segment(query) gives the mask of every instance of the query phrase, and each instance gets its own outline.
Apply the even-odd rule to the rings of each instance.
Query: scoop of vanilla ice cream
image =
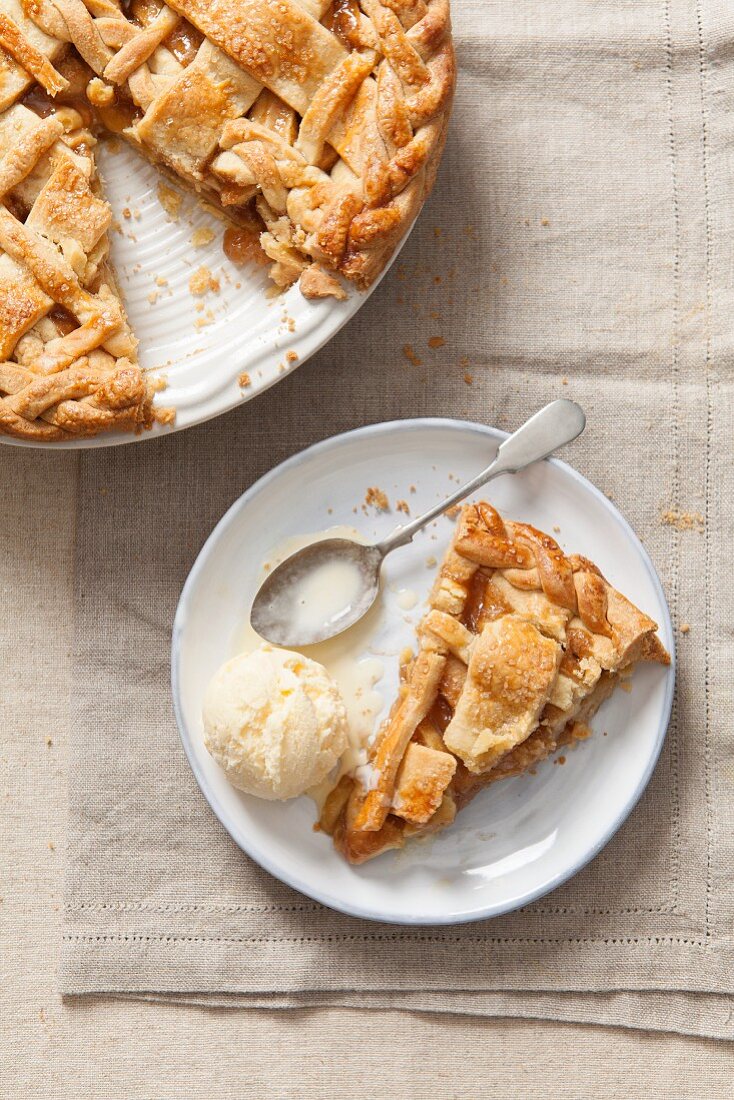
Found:
[[[231,783],[246,792],[267,799],[288,799],[299,795],[325,778],[347,746],[347,715],[338,688],[322,665],[297,653],[273,647],[265,643],[252,653],[239,655],[223,665],[211,680],[204,699],[203,716],[206,747],[226,773]]]

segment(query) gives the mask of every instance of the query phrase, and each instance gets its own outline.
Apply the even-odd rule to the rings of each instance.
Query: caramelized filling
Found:
[[[134,0],[129,6],[128,18],[144,27],[152,23],[161,10],[164,5],[158,0]]]
[[[193,61],[203,41],[204,36],[194,27],[183,19],[164,43],[181,65],[187,66]]]
[[[261,264],[269,263],[269,261],[260,244],[259,239],[260,230],[255,228],[236,226],[230,226],[225,231],[223,238],[223,250],[226,256],[234,263],[240,265],[250,262]]]
[[[59,331],[60,335],[66,335],[79,327],[78,322],[71,313],[62,306],[56,305],[47,315],[49,319],[53,322]]]
[[[588,633],[584,630],[577,628],[570,628],[567,632],[567,649],[578,658],[593,656],[593,650]]]
[[[446,698],[440,693],[429,713],[429,719],[440,733],[443,734],[451,721],[454,712],[453,708]]]
[[[476,634],[480,633],[486,624],[512,611],[511,607],[503,597],[496,586],[483,570],[479,569],[472,579],[468,597],[462,618],[463,625]]]
[[[324,146],[322,153],[318,161],[317,167],[326,173],[330,172],[339,158],[339,153],[327,142]]]
[[[324,20],[324,24],[331,30],[347,49],[351,50],[359,46],[359,37],[360,21],[359,8],[356,0],[333,0],[330,17]]]
[[[70,56],[61,60],[56,67],[61,74],[69,81],[69,88],[52,98],[40,85],[33,85],[20,100],[21,103],[40,117],[44,118],[59,113],[61,108],[71,108],[79,114],[82,128],[90,128],[94,120],[94,112],[86,97],[85,91],[87,83],[95,74],[85,63],[76,58]]]
[[[124,130],[132,126],[139,116],[139,112],[133,103],[127,99],[122,99],[112,105],[96,107],[96,113],[99,120],[107,130],[117,135],[122,134]]]

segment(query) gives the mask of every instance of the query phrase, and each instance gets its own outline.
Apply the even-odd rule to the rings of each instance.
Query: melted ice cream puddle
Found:
[[[292,623],[296,633],[308,634],[317,630],[325,623],[331,623],[343,615],[360,597],[363,587],[362,574],[355,562],[344,560],[334,559],[325,562],[300,581],[295,591],[295,605],[292,616]],[[286,594],[290,606],[291,592]]]

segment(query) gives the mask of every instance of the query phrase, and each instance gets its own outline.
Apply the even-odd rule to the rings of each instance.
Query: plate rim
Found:
[[[670,640],[671,663],[667,670],[665,692],[654,745],[634,790],[605,832],[578,861],[511,900],[426,918],[347,904],[291,874],[284,875],[269,856],[236,827],[214,793],[210,789],[196,758],[193,738],[185,721],[180,701],[179,672],[181,641],[188,603],[200,573],[222,534],[240,511],[265,492],[276,478],[311,456],[359,437],[386,434],[399,429],[409,431],[436,428],[451,428],[487,436],[494,442],[507,438],[510,433],[495,427],[457,418],[417,417],[378,422],[327,437],[297,452],[266,472],[230,505],[213,528],[200,549],[182,587],[173,621],[170,653],[173,708],[181,744],[202,795],[217,819],[235,844],[249,857],[276,879],[309,898],[346,915],[376,922],[415,927],[448,926],[490,919],[513,912],[551,892],[573,877],[596,857],[626,821],[644,793],[659,759],[670,723],[676,677],[675,637],[669,607],[662,584],[649,554],[629,522],[616,505],[586,477],[565,461],[552,457],[544,460],[558,467],[599,500],[636,548],[657,593],[663,612],[659,630],[664,627]]]

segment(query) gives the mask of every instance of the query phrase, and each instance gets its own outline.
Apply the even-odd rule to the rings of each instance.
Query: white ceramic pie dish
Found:
[[[368,538],[384,536],[400,519],[396,512],[353,515],[370,485],[381,487],[392,501],[408,497],[415,515],[457,484],[487,465],[504,432],[459,421],[419,419],[370,426],[327,440],[288,460],[261,479],[231,507],[207,540],[185,584],[175,618],[172,643],[172,685],[175,710],[184,749],[205,798],[237,844],[268,871],[307,896],[351,915],[401,924],[449,924],[504,914],[548,893],[578,871],[603,847],[630,813],[649,780],[665,736],[673,697],[674,667],[642,666],[634,674],[631,692],[618,692],[604,704],[593,723],[595,735],[567,754],[563,768],[546,761],[534,775],[503,781],[482,792],[447,831],[397,853],[388,853],[358,868],[349,866],[333,851],[329,838],[312,830],[317,810],[308,798],[270,804],[234,790],[204,747],[201,708],[204,690],[214,670],[237,650],[236,638],[247,618],[262,564],[284,538],[341,524],[356,525]],[[659,623],[662,642],[674,654],[672,626],[662,587],[646,552],[621,514],[598,489],[562,461],[553,460],[490,484],[485,496],[509,516],[556,533],[562,548],[590,557],[616,586]],[[442,557],[452,526],[443,519],[386,562],[385,586],[371,647],[382,655],[386,674],[378,686],[388,709],[397,685],[397,653],[414,642],[414,627],[434,575],[426,559]],[[399,606],[397,588],[414,589],[421,601],[409,614]]]
[[[166,380],[166,389],[156,396],[156,405],[176,408],[175,424],[141,433],[107,433],[92,438],[51,444],[20,440],[0,434],[0,444],[27,447],[81,449],[139,442],[198,424],[228,411],[271,387],[321,349],[361,307],[381,280],[364,293],[350,286],[346,301],[305,299],[296,285],[275,298],[266,294],[272,286],[265,268],[252,263],[238,267],[225,256],[222,245],[225,222],[205,210],[192,195],[166,177],[124,143],[114,143],[114,155],[104,142],[97,154],[106,194],[119,230],[111,233],[112,257],[128,316],[139,343],[139,363]],[[189,280],[203,266],[219,282],[219,291],[196,297],[189,290]],[[213,239],[197,248],[194,244],[196,230],[211,229]],[[166,210],[170,193],[181,198],[180,208],[174,218]],[[406,234],[386,267],[384,275],[402,247]],[[248,374],[250,385],[240,386],[241,375]],[[162,185],[165,189],[163,205],[158,194]]]

